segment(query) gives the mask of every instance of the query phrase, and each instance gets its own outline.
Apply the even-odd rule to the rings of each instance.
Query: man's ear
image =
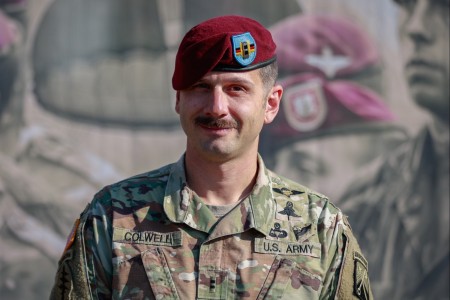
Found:
[[[179,115],[179,106],[180,96],[180,92],[178,91],[176,91],[176,101],[175,106],[175,110]]]
[[[272,122],[276,116],[279,110],[280,105],[283,92],[283,89],[281,85],[275,85],[271,90],[269,93],[267,97],[268,97],[266,104],[264,123],[268,124]]]

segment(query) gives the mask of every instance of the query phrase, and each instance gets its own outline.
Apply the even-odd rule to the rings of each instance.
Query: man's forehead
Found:
[[[198,82],[213,81],[224,81],[248,83],[256,84],[260,82],[259,70],[250,70],[252,71],[238,72],[233,72],[213,71],[209,72],[202,77]]]
[[[412,8],[414,8],[422,4],[427,4],[425,5],[432,6],[443,5],[445,10],[446,7],[447,9],[446,11],[448,12],[448,6],[450,1],[448,0],[424,0],[410,1],[398,0],[394,0],[392,1],[400,6],[408,6]]]

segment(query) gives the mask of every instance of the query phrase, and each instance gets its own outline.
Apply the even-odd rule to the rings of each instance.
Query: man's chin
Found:
[[[434,115],[446,118],[448,118],[449,112],[449,98],[448,94],[440,93],[438,88],[426,87],[415,86],[410,88],[410,95],[419,106],[429,111]]]
[[[203,152],[209,156],[214,157],[221,157],[219,158],[227,157],[230,153],[230,146],[225,143],[221,143],[216,141],[212,143],[207,143],[203,144],[202,149]]]

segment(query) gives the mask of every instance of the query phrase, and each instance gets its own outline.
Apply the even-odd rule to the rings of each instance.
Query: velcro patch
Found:
[[[366,259],[358,252],[354,252],[354,261],[355,265],[354,272],[354,291],[358,298],[362,300],[366,300],[370,299],[370,285],[368,275],[368,264]]]
[[[182,246],[182,232],[180,231],[165,233],[149,231],[135,231],[123,228],[116,228],[115,226],[113,234],[113,242],[117,242],[135,244],[157,245],[162,246]]]
[[[76,219],[76,220],[69,235],[67,239],[65,248],[63,253],[64,253],[69,249],[70,249],[75,240],[76,232],[80,223],[80,219]]]
[[[270,240],[262,238],[255,238],[255,244],[254,251],[258,253],[272,254],[295,255],[302,255],[317,258],[321,258],[321,248],[320,244],[316,243],[305,242],[301,243],[289,242],[283,242],[275,240]]]

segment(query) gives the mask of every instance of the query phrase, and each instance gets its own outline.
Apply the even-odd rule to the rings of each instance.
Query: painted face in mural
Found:
[[[401,47],[403,54],[405,73],[407,81],[409,85],[411,95],[418,104],[426,108],[437,116],[445,120],[449,120],[449,4],[449,0],[396,0],[401,9],[399,29],[400,33]]]
[[[377,132],[349,132],[338,134],[330,134],[294,143],[288,147],[283,148],[275,154],[276,163],[273,169],[287,177],[319,191],[332,199],[335,203],[339,202],[343,193],[346,189],[355,179],[355,171],[364,167],[376,157],[380,153],[395,148],[404,137],[403,133],[391,127],[389,131],[381,130]]]

